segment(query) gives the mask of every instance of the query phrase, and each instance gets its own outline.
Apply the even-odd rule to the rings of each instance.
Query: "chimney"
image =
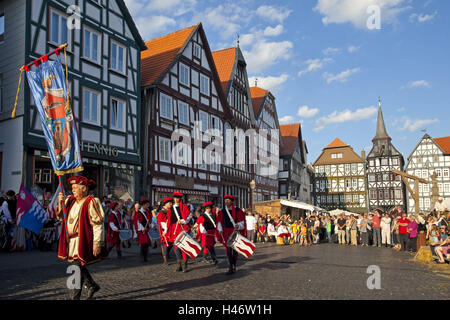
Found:
[[[361,157],[365,162],[366,158],[366,152],[367,151],[363,150],[361,152]]]

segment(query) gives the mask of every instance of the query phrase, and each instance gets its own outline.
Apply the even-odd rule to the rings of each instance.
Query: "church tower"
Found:
[[[393,169],[403,171],[404,165],[404,156],[393,146],[391,137],[388,135],[385,124],[381,106],[381,99],[379,99],[379,104],[376,134],[372,141],[373,145],[372,149],[366,158],[369,207],[370,210],[379,208],[386,212],[396,206],[401,206],[405,211],[405,187],[400,177],[392,173]]]

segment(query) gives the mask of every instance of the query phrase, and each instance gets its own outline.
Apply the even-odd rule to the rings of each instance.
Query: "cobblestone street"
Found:
[[[217,247],[220,264],[216,267],[200,262],[189,263],[190,271],[186,273],[175,273],[176,263],[172,258],[168,267],[163,267],[160,249],[151,250],[150,261],[145,264],[139,259],[137,246],[124,250],[124,260],[118,260],[114,251],[111,258],[101,263],[89,267],[92,275],[101,288],[96,297],[100,299],[162,299],[166,300],[229,299],[271,300],[286,299],[401,299],[447,299],[450,295],[450,278],[448,273],[436,272],[421,264],[412,261],[412,255],[384,248],[343,247],[333,244],[322,244],[307,248],[296,246],[281,246],[271,244],[257,244],[256,254],[249,260],[239,257],[237,274],[226,276],[227,264],[223,247]],[[66,299],[66,269],[68,264],[58,261],[55,252],[44,252],[35,251],[24,253],[0,253],[0,299],[33,299],[55,300]],[[371,265],[378,265],[381,271],[381,290],[369,290],[366,285],[369,275],[366,268]],[[199,292],[207,293],[206,297]]]

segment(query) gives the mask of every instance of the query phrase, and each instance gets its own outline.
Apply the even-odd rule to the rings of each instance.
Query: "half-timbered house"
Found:
[[[175,190],[181,190],[186,196],[186,201],[198,205],[209,199],[220,205],[222,192],[221,154],[206,148],[215,141],[223,147],[223,133],[225,121],[232,118],[221,84],[204,30],[201,24],[193,26],[146,42],[148,50],[142,53],[142,73],[141,84],[142,88],[144,116],[143,135],[148,145],[145,151],[145,190],[150,193],[154,202],[158,202]],[[215,139],[208,136],[211,128],[219,131],[222,139]],[[180,135],[186,139],[180,143]]]
[[[428,213],[434,209],[434,202],[438,199],[433,199],[433,179],[436,179],[437,188],[438,194],[435,196],[450,200],[450,137],[437,138],[433,139],[430,135],[425,134],[408,158],[408,163],[405,168],[406,173],[428,180],[432,184],[419,184],[419,205],[420,211]],[[407,195],[408,203],[408,213],[415,213],[415,208],[414,199],[408,191]],[[414,190],[414,182],[411,181],[410,187]]]
[[[8,0],[1,2],[0,6],[4,12],[5,24],[5,37],[0,49],[0,73],[5,73],[12,82],[8,85],[7,102],[8,108],[2,111],[10,113],[15,95],[19,68],[53,50],[62,44],[68,43],[67,58],[69,85],[73,108],[77,122],[82,154],[85,170],[84,174],[98,181],[97,194],[112,194],[119,197],[128,193],[133,198],[138,197],[140,182],[135,180],[136,173],[142,170],[140,131],[140,54],[146,47],[123,0],[88,0],[68,1]],[[22,138],[20,144],[24,151],[24,158],[11,155],[11,159],[16,162],[16,177],[24,176],[26,186],[38,185],[47,191],[56,190],[57,180],[53,174],[42,129],[29,89],[26,84],[21,89],[17,119],[7,121],[15,124],[13,130],[9,124],[4,126],[9,132],[0,138],[18,143],[18,137]],[[59,59],[65,64],[64,56],[60,54]],[[5,120],[7,116],[3,114],[1,119]],[[16,182],[15,191],[19,187]]]
[[[391,137],[387,134],[380,100],[379,105],[376,134],[372,141],[373,146],[366,159],[369,206],[370,210],[378,208],[386,212],[396,206],[400,206],[405,210],[406,202],[405,187],[399,175],[395,175],[392,171],[393,169],[402,171],[404,167],[404,159],[402,154],[393,146]]]
[[[314,193],[316,205],[327,210],[342,209],[357,213],[363,213],[367,211],[365,171],[364,150],[361,155],[356,154],[351,146],[347,145],[337,137],[331,144],[324,148],[321,154],[314,163],[315,178],[314,181]]]
[[[228,104],[233,115],[232,119],[227,119],[224,125],[225,130],[232,130],[233,134],[225,135],[225,145],[229,147],[226,149],[224,161],[222,168],[222,176],[223,194],[232,194],[236,196],[238,205],[242,207],[248,207],[252,202],[250,184],[254,167],[250,162],[250,139],[249,135],[245,135],[249,129],[253,129],[256,125],[249,85],[245,59],[239,47],[235,47],[213,52],[213,57],[221,82],[221,87],[227,98]],[[232,139],[232,143],[228,143],[227,139]],[[234,134],[238,131],[238,135]],[[241,129],[242,131],[234,130]]]
[[[280,125],[281,138],[283,142],[283,145],[280,149],[280,154],[279,173],[278,177],[279,181],[279,197],[282,199],[288,199],[297,200],[311,204],[310,177],[307,167],[307,155],[308,151],[306,143],[302,137],[301,123],[291,124]]]
[[[279,167],[279,150],[283,143],[280,137],[280,129],[274,95],[269,91],[256,86],[250,88],[253,107],[255,116],[257,135],[255,135],[255,144],[258,157],[257,161],[255,165],[254,178],[256,184],[255,195],[255,201],[259,202],[278,199],[278,172],[274,172],[270,168],[274,166]],[[273,163],[274,157],[277,163]],[[271,161],[268,160],[270,157]]]

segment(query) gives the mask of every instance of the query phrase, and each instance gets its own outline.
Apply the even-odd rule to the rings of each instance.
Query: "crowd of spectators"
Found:
[[[367,246],[392,248],[398,251],[406,251],[414,253],[423,246],[429,245],[437,263],[443,263],[450,258],[450,238],[448,237],[449,229],[450,212],[437,213],[432,211],[429,215],[409,216],[398,207],[389,212],[383,212],[379,210],[364,214],[356,214],[346,215],[342,213],[336,216],[326,213],[313,212],[307,216],[294,221],[288,214],[277,217],[256,214],[256,224],[250,228],[257,231],[255,236],[248,232],[249,239],[258,242],[276,242],[280,244],[298,244],[303,247],[321,243],[333,243],[350,246]],[[249,213],[247,219],[253,214]]]

